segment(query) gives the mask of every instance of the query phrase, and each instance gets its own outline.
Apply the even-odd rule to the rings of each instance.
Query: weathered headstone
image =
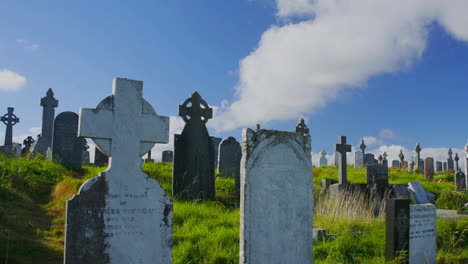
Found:
[[[78,138],[78,120],[79,118],[77,114],[72,112],[64,112],[59,114],[56,118],[54,122],[53,136],[52,147],[52,153],[54,161],[66,166],[74,167],[79,168],[82,164],[82,150],[84,149],[83,140],[84,139]]]
[[[162,161],[165,162],[173,162],[173,152],[174,151],[168,150],[162,152]]]
[[[453,153],[451,148],[449,148],[448,154],[449,156],[447,160],[447,170],[453,170],[455,169],[454,165],[454,161],[452,157]]]
[[[6,129],[4,141],[4,146],[8,147],[12,146],[13,130],[13,126],[17,124],[20,120],[14,113],[14,108],[12,107],[8,107],[7,110],[7,114],[3,115],[0,119],[6,126]]]
[[[420,182],[409,182],[408,184],[408,188],[411,192],[417,204],[423,204],[430,203],[425,190],[421,184]]]
[[[400,168],[400,162],[397,160],[393,160],[392,163],[392,168]]]
[[[240,263],[247,264],[270,263],[294,263],[309,264],[313,263],[312,246],[313,241],[312,226],[313,199],[312,192],[312,170],[310,136],[302,133],[288,132],[269,130],[259,130],[243,129],[243,154],[241,166],[241,206]],[[345,155],[347,150],[345,140],[341,140],[341,149]]]
[[[465,172],[464,174],[461,170],[457,170],[459,171],[455,172],[454,179],[455,177],[455,190],[458,191],[462,191],[467,190],[467,182]]]
[[[99,176],[85,182],[77,195],[67,202],[67,218],[65,244],[65,263],[162,263],[167,264],[171,263],[172,232],[172,204],[157,181],[149,177],[141,171],[141,157],[151,149],[155,143],[167,143],[169,136],[169,117],[157,116],[152,106],[142,98],[142,82],[116,78],[113,85],[113,95],[106,98],[94,109],[81,109],[79,136],[92,138],[96,145],[110,157],[110,167]]]
[[[376,159],[375,158],[374,154],[370,153],[366,153],[364,156],[365,163],[363,164],[366,166],[372,164],[378,164],[378,160]]]
[[[385,151],[383,154],[384,161],[383,159],[383,165],[387,166],[388,168],[388,161],[387,157],[388,155]]]
[[[23,143],[24,147],[22,151],[22,155],[24,156],[28,154],[29,152],[30,154],[31,147],[35,141],[32,136],[28,136],[27,138],[23,140]]]
[[[455,160],[455,172],[459,170],[459,158],[458,153],[455,153],[454,162]]]
[[[442,166],[442,162],[438,161],[436,161],[436,171],[442,171],[443,170]]]
[[[355,154],[355,160],[354,165],[355,169],[361,169],[365,166],[364,165],[363,155],[361,151],[356,151]]]
[[[96,146],[95,151],[94,165],[99,166],[107,166],[109,162],[109,157],[105,154]]]
[[[86,139],[82,138],[81,138],[83,142],[82,143],[83,148],[82,153],[82,164],[86,165],[90,164],[90,155],[89,150],[88,152],[89,146],[87,144]]]
[[[339,184],[346,184],[348,183],[347,178],[347,152],[351,152],[351,145],[346,144],[346,136],[341,136],[338,138],[339,144],[334,144],[335,155],[338,155],[338,174]]]
[[[58,107],[58,100],[54,99],[54,94],[51,88],[47,91],[45,97],[41,98],[40,104],[43,108],[42,119],[42,129],[41,133],[32,148],[32,152],[37,153],[41,153],[42,155],[46,155],[47,149],[52,146],[53,134],[53,129],[55,113],[55,108]]]
[[[404,159],[405,157],[402,150],[401,149],[399,154],[400,162],[400,168],[404,168]]]
[[[363,167],[366,163],[366,161],[365,150],[367,146],[366,146],[364,141],[362,138],[360,146],[362,157],[363,163]]]
[[[413,173],[414,172],[415,164],[414,160],[412,160],[409,167],[410,167],[409,172]]]
[[[369,164],[366,171],[367,173],[367,184],[370,185],[376,185],[377,189],[379,190],[383,190],[387,188],[388,188],[388,169],[386,166],[379,164]]]
[[[218,171],[221,173],[222,177],[227,177],[234,178],[236,185],[238,191],[240,187],[240,165],[242,154],[241,146],[234,137],[228,137],[222,141],[219,147],[219,156],[218,167],[219,165]]]
[[[416,155],[416,159],[415,161],[417,170],[418,168],[418,173],[422,173],[424,167],[421,163],[420,153],[422,149],[421,148],[419,142],[418,142],[415,148]]]
[[[321,154],[320,160],[319,163],[320,166],[328,166],[328,159],[326,158],[326,154],[327,154],[325,150],[322,150],[320,154]]]
[[[431,181],[433,180],[434,174],[434,162],[433,158],[429,157],[425,159],[424,160],[424,176],[426,180]]]
[[[385,257],[387,262],[392,262],[395,258],[400,261],[396,263],[408,263],[409,256],[408,252],[409,248],[410,220],[410,207],[411,199],[387,199],[386,206],[386,217],[385,221],[386,225],[386,234]]]
[[[422,205],[410,205],[410,218],[409,251],[409,264],[436,264],[436,206],[431,204],[424,204]]]
[[[173,183],[172,190],[173,196],[182,199],[188,200],[195,199],[204,199],[215,200],[214,149],[214,139],[209,136],[205,123],[212,118],[212,110],[196,91],[183,104],[179,106],[179,114],[186,123],[181,134],[175,134],[174,143]]]
[[[443,170],[444,172],[448,170],[447,166],[447,162],[443,162]]]
[[[218,168],[219,163],[218,165],[219,148],[221,141],[222,143],[222,138],[214,137],[212,137],[214,149],[214,158],[213,156],[214,164],[214,168]]]

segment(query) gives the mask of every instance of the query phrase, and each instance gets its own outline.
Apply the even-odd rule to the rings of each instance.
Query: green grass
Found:
[[[9,159],[0,155],[0,263],[62,263],[64,227],[65,221],[65,204],[78,190],[84,181],[99,174],[105,167],[84,166],[81,170],[71,170],[50,162],[41,160]],[[223,264],[238,263],[239,256],[239,210],[236,206],[238,200],[234,180],[229,178],[216,178],[216,202],[189,202],[174,200],[171,194],[172,170],[172,163],[145,163],[142,168],[150,177],[157,180],[174,203],[173,231],[173,264],[205,263],[210,264]],[[315,263],[384,263],[385,224],[382,217],[374,218],[364,203],[357,202],[359,197],[330,201],[316,199],[314,226],[324,228],[330,233],[342,234],[332,240],[314,244]],[[439,219],[437,228],[438,260],[442,263],[456,263],[462,259],[468,259],[467,221],[453,222]],[[424,181],[423,177],[399,171],[390,170],[390,183],[397,183],[418,180],[439,195],[454,189],[451,186]],[[314,181],[317,186],[322,178],[336,179],[337,170],[333,167],[314,168]],[[357,183],[366,183],[365,171],[349,168],[349,181]],[[452,199],[450,195],[446,200]]]

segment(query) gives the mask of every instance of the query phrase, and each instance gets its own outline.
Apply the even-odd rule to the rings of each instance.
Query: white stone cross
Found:
[[[113,79],[113,95],[105,99],[94,109],[82,108],[80,112],[79,129],[79,136],[93,139],[100,149],[110,156],[110,170],[115,170],[131,172],[137,170],[141,170],[141,156],[148,152],[155,143],[168,143],[169,135],[169,118],[164,116],[158,116],[150,104],[145,101],[142,97],[143,82],[120,78]]]

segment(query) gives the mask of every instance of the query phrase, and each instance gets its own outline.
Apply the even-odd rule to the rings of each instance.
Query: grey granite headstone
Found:
[[[109,162],[109,157],[105,154],[96,146],[95,151],[94,165],[99,166],[107,166]]]
[[[447,162],[443,162],[443,171],[447,171],[448,170],[447,167]]]
[[[209,136],[205,123],[212,117],[212,110],[196,91],[183,104],[179,106],[179,114],[186,123],[181,134],[175,134],[174,144],[173,181],[172,192],[173,196],[184,200],[201,199],[215,200],[214,151],[214,138]]]
[[[162,162],[173,162],[173,151],[169,150],[167,150],[162,152]]]
[[[395,198],[409,199],[410,197],[409,198],[408,188],[407,184],[394,184],[392,188],[392,197]]]
[[[222,138],[215,137],[211,137],[213,138],[214,146],[214,159],[213,157],[214,163],[214,168],[218,168],[219,154],[219,148],[221,141],[222,143]]]
[[[354,165],[355,169],[361,169],[365,166],[364,165],[363,155],[361,151],[356,151],[355,154],[355,160]]]
[[[58,100],[54,99],[54,94],[51,88],[47,91],[45,97],[41,98],[40,104],[43,108],[42,119],[42,129],[41,133],[32,148],[32,152],[36,153],[40,153],[45,156],[47,149],[52,146],[53,130],[54,121],[55,113],[55,108],[58,107]]]
[[[442,166],[442,162],[438,161],[436,161],[436,171],[442,171],[443,170]]]
[[[399,168],[400,166],[400,161],[396,160],[393,160],[392,163],[392,168]]]
[[[455,190],[458,191],[462,191],[467,190],[467,186],[466,177],[465,173],[464,173],[460,170],[458,170],[455,174]]]
[[[77,114],[72,112],[64,112],[59,114],[56,118],[54,122],[53,136],[52,147],[52,153],[54,161],[59,163],[63,165],[77,168],[81,167],[82,163],[82,151],[84,147],[83,143],[83,139],[78,138],[78,120],[79,118]]]
[[[449,148],[448,154],[449,156],[447,160],[447,170],[453,170],[455,169],[454,162],[453,158],[452,157],[453,153],[451,148]]]
[[[7,110],[7,114],[3,115],[0,119],[6,126],[6,130],[4,140],[4,146],[8,146],[6,147],[12,146],[13,130],[13,126],[17,124],[20,120],[14,113],[14,108],[12,107],[8,107]]]
[[[425,159],[424,160],[424,175],[426,180],[431,181],[433,180],[434,174],[434,162],[433,158],[429,157]]]
[[[417,204],[423,204],[430,203],[425,190],[421,184],[420,182],[409,182],[408,184],[408,188],[411,193],[412,193],[415,200]]]
[[[401,260],[397,263],[408,263],[409,238],[410,230],[410,207],[411,199],[387,199],[386,206],[386,215],[385,219],[386,227],[386,231],[385,258],[387,262],[392,262],[396,259]]]
[[[409,246],[409,264],[436,264],[436,206],[432,204],[424,204],[422,205],[410,205],[410,223]]]
[[[370,185],[376,185],[378,189],[382,190],[388,188],[388,169],[386,166],[378,164],[369,164],[366,169],[367,175],[367,184]]]
[[[236,185],[238,191],[240,187],[240,163],[242,155],[242,151],[240,145],[234,137],[228,137],[221,142],[219,149],[219,159],[218,163],[219,167],[218,171],[220,172],[222,177],[234,178]]]
[[[346,144],[346,136],[340,136],[338,139],[339,143],[334,145],[335,155],[339,156],[338,157],[338,174],[339,184],[346,184],[348,183],[347,178],[347,152],[351,152],[351,145]]]
[[[328,159],[326,158],[326,154],[327,154],[325,150],[322,150],[320,159],[319,164],[321,166],[328,166]]]
[[[313,264],[312,246],[313,241],[312,222],[313,201],[312,190],[312,170],[310,136],[303,133],[287,132],[261,129],[254,131],[250,129],[243,129],[243,153],[241,167],[241,204],[240,259],[239,263],[248,264],[273,263],[282,263]]]
[[[93,139],[94,143],[105,153],[111,157],[110,167],[99,176],[88,180],[81,187],[78,194],[67,202],[65,249],[65,264],[118,263],[156,263],[167,264],[171,263],[172,231],[172,204],[159,183],[141,171],[141,157],[149,151],[155,143],[167,143],[169,138],[169,118],[157,115],[152,106],[142,98],[142,82],[116,78],[114,80],[113,95],[106,98],[94,109],[81,109],[79,135]]]
[[[35,141],[32,136],[28,136],[27,138],[23,140],[24,149],[23,147],[22,151],[22,155],[24,156],[28,155],[29,152],[30,154],[31,148],[31,147]]]

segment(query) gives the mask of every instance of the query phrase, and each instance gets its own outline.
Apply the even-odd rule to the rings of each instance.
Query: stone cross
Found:
[[[364,164],[366,164],[365,153],[366,146],[364,141],[362,138],[361,142],[360,147],[362,154],[363,165]]]
[[[404,166],[404,159],[405,157],[402,150],[400,150],[399,159],[400,157],[400,168],[403,168]]]
[[[13,113],[15,108],[11,107],[7,107],[8,113],[1,117],[1,121],[6,125],[6,129],[4,145],[7,146],[12,146],[12,142],[13,126],[19,122],[21,120]]]
[[[455,164],[455,171],[456,173],[459,169],[459,158],[458,153],[455,153],[455,158],[454,156]]]
[[[202,121],[204,123],[205,123],[212,118],[212,108],[209,108],[208,104],[203,100],[198,92],[194,92],[189,99],[186,100],[183,104],[179,106],[179,116],[181,116],[186,123]],[[191,103],[191,107],[187,105]]]
[[[155,143],[167,143],[168,139],[168,118],[141,112],[145,109],[142,96],[142,82],[133,81],[126,79],[118,78],[114,80],[113,99],[113,110],[106,107],[94,109],[81,108],[80,119],[79,136],[93,139],[103,152],[109,156],[112,170],[141,171],[141,156],[147,153],[152,148],[148,144],[152,146]],[[147,146],[139,146],[145,144]]]
[[[447,162],[447,167],[448,165],[447,169],[449,170],[449,169],[453,170],[455,169],[454,166],[454,161],[452,157],[453,153],[452,149],[450,147],[448,153],[449,156]]]
[[[28,136],[27,138],[23,140],[23,144],[25,145],[26,148],[32,147],[31,146],[35,141],[32,136]]]
[[[415,164],[416,162],[416,168],[418,168],[419,172],[420,173],[421,173],[423,168],[420,166],[421,162],[420,154],[421,150],[421,148],[419,142],[418,142],[415,148],[416,155],[416,159]]]
[[[301,118],[300,123],[296,126],[295,131],[295,132],[299,133],[303,133],[305,135],[309,134],[309,129],[306,125],[304,119],[305,118]]]
[[[169,138],[169,118],[157,115],[152,106],[142,98],[143,82],[119,78],[113,80],[113,94],[101,101],[95,109],[80,109],[79,136],[92,138],[94,142],[106,155],[110,156],[108,169],[99,176],[88,180],[81,187],[78,194],[67,202],[65,246],[65,264],[92,263],[156,263],[167,264],[171,263],[172,241],[172,204],[159,183],[141,171],[141,157],[145,154],[157,143],[167,143]]]
[[[173,183],[172,188],[173,196],[188,200],[195,199],[204,199],[215,200],[215,177],[214,173],[215,167],[215,138],[210,137],[205,124],[212,116],[212,110],[202,98],[198,92],[194,92],[190,98],[186,99],[182,105],[179,105],[179,114],[186,123],[181,134],[175,134],[174,139]]]
[[[346,142],[346,136],[340,136],[338,140],[339,140],[339,144],[335,144],[334,147],[335,152],[337,153],[339,157],[338,162],[338,172],[339,184],[347,184],[347,152],[351,152],[351,145],[347,145]]]
[[[58,107],[58,102],[59,101],[54,98],[54,94],[51,88],[48,88],[50,89],[46,92],[46,96],[42,98],[40,104],[43,108],[42,125],[42,131],[41,136],[47,138],[51,143],[52,137],[53,124],[55,115],[55,110],[54,108]]]

